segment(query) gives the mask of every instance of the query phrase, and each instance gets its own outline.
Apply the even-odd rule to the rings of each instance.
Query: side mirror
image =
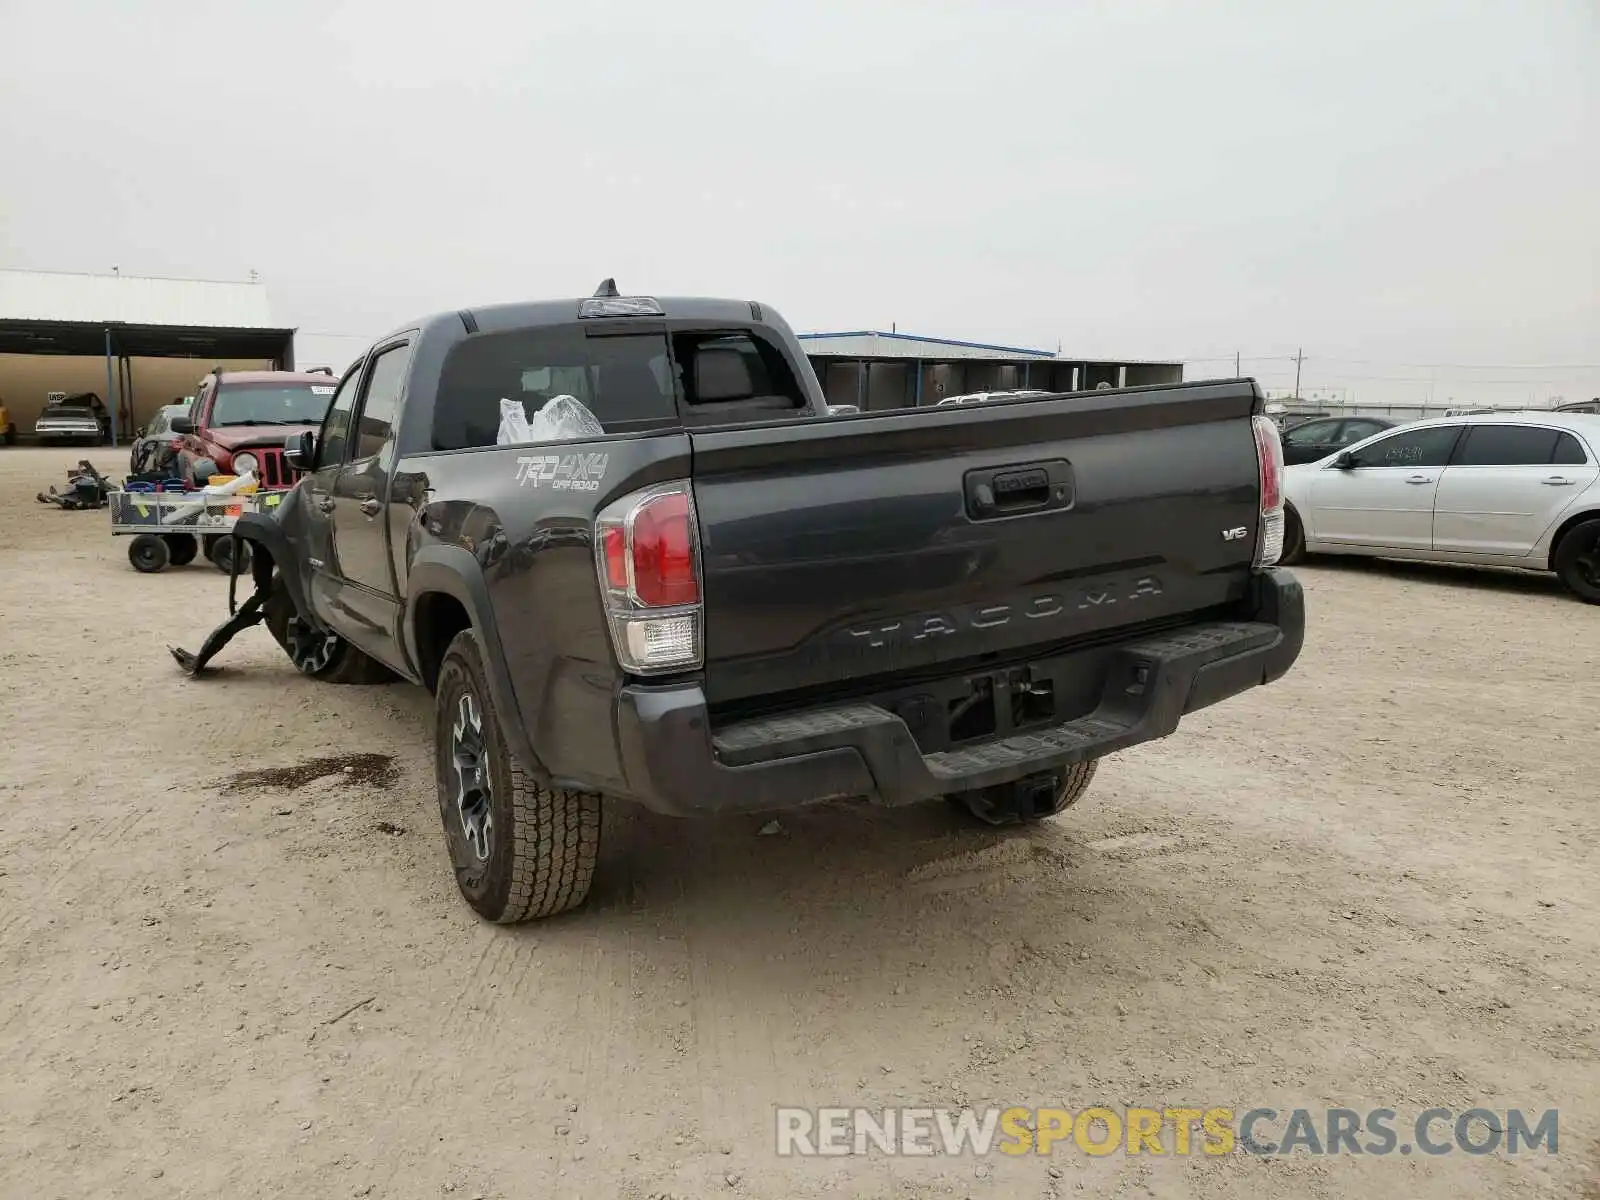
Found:
[[[1341,451],[1333,460],[1332,466],[1341,470],[1349,470],[1354,468],[1356,464],[1352,454],[1348,451]]]
[[[298,472],[305,473],[315,469],[316,434],[311,431],[302,431],[289,436],[284,443],[284,456],[290,467]]]
[[[140,426],[134,429],[133,434],[134,438],[142,438],[146,436],[147,431],[147,427],[143,426]]]
[[[178,417],[171,420],[170,428],[173,433],[186,435],[195,433],[195,427],[193,421],[187,417]]]

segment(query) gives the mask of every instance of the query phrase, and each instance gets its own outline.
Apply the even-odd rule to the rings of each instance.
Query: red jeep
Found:
[[[184,478],[203,485],[213,474],[238,475],[253,471],[262,487],[288,487],[294,480],[283,456],[284,439],[298,432],[319,430],[335,390],[335,379],[324,373],[271,371],[222,371],[219,367],[203,379],[187,416],[174,419],[170,429],[181,437],[176,468]]]

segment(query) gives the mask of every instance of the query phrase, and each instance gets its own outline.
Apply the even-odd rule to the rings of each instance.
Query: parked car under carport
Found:
[[[104,444],[110,440],[110,416],[99,396],[91,392],[71,395],[49,402],[35,422],[33,432],[37,441],[44,443],[59,441],[87,441],[96,445]]]

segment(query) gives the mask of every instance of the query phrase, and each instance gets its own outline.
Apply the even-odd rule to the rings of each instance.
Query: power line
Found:
[[[1564,384],[1574,382],[1570,377],[1548,377],[1538,378],[1522,377],[1503,379],[1457,376],[1440,376],[1428,377],[1409,375],[1405,376],[1318,371],[1312,373],[1318,378],[1336,380],[1355,380],[1397,382],[1425,385],[1432,384],[1459,383],[1476,385],[1529,386],[1545,384]]]
[[[1476,364],[1454,363],[1410,363],[1391,360],[1374,360],[1321,355],[1307,357],[1308,361],[1320,361],[1354,363],[1362,365],[1389,366],[1416,369],[1503,370],[1600,371],[1600,364]]]
[[[1584,364],[1552,364],[1548,363],[1510,364],[1416,363],[1393,360],[1375,360],[1326,355],[1271,355],[1255,356],[1228,354],[1209,356],[1184,356],[1166,361],[1180,361],[1186,363],[1232,362],[1242,357],[1242,362],[1295,362],[1299,359],[1306,363],[1348,363],[1422,370],[1448,369],[1469,370],[1494,370],[1517,371],[1527,370],[1584,372],[1589,371],[1600,371],[1600,363]]]

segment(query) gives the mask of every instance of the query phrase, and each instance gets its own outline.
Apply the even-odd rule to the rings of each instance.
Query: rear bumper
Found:
[[[1283,676],[1295,661],[1303,643],[1304,611],[1302,587],[1290,572],[1272,569],[1255,575],[1248,619],[1200,624],[1116,648],[1096,709],[1079,719],[966,748],[923,755],[900,717],[874,704],[850,703],[737,724],[712,733],[703,693],[698,686],[626,686],[619,695],[618,732],[629,795],[654,811],[683,816],[778,810],[830,799],[860,797],[890,806],[1014,782],[1172,734],[1182,716]]]

